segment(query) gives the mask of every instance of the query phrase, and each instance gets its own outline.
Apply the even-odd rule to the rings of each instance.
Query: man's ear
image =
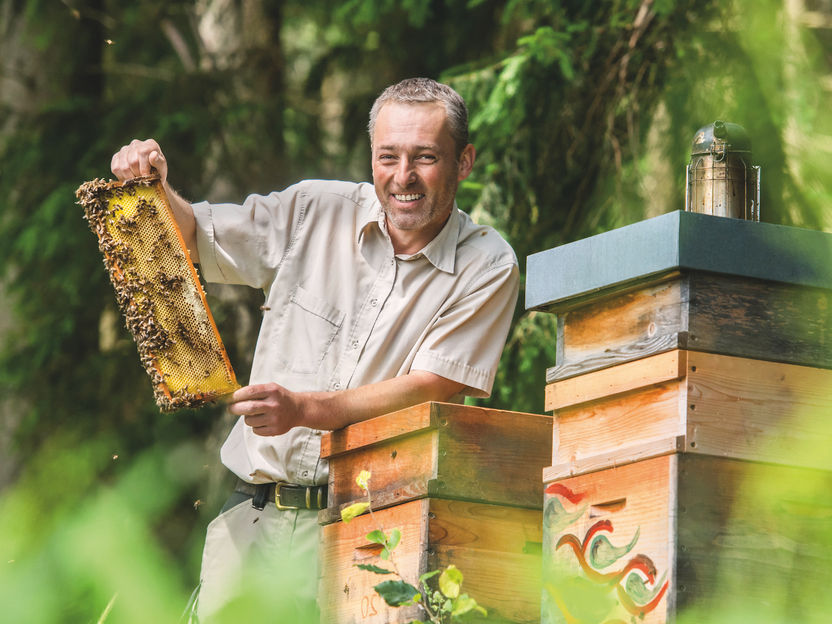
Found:
[[[458,181],[462,181],[470,175],[476,158],[476,150],[472,144],[468,144],[463,150],[458,160]]]

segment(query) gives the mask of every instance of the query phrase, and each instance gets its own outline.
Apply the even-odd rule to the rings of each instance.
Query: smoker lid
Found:
[[[749,135],[743,127],[737,124],[718,120],[699,129],[693,139],[691,154],[710,154],[715,148],[732,152],[751,152],[751,141]]]

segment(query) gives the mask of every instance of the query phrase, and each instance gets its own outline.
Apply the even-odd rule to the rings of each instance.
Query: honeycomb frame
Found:
[[[207,301],[196,268],[191,260],[158,176],[153,175],[120,182],[97,179],[82,184],[75,193],[90,228],[96,236],[124,321],[136,344],[141,363],[151,379],[156,403],[162,412],[198,407],[240,388]]]

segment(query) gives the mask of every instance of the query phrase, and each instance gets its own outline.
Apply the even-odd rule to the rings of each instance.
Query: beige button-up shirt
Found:
[[[518,265],[512,249],[492,228],[475,225],[466,214],[455,208],[441,232],[418,253],[408,256],[395,255],[386,227],[384,214],[371,184],[330,181],[306,181],[266,196],[250,195],[242,205],[196,203],[197,241],[202,272],[207,281],[248,285],[265,291],[266,308],[255,352],[250,384],[275,382],[293,391],[330,391],[366,385],[420,369],[466,384],[465,395],[489,395],[518,294]],[[256,436],[240,417],[221,450],[222,462],[242,479],[251,482],[280,481],[303,484],[325,484],[328,474],[326,463],[320,459],[320,432],[300,427],[276,437]]]

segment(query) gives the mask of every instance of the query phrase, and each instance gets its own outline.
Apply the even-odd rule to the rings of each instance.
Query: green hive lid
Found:
[[[832,290],[832,233],[678,210],[527,256],[526,272],[526,309],[555,309],[570,305],[577,299],[607,290],[612,291],[673,271],[702,271]]]

